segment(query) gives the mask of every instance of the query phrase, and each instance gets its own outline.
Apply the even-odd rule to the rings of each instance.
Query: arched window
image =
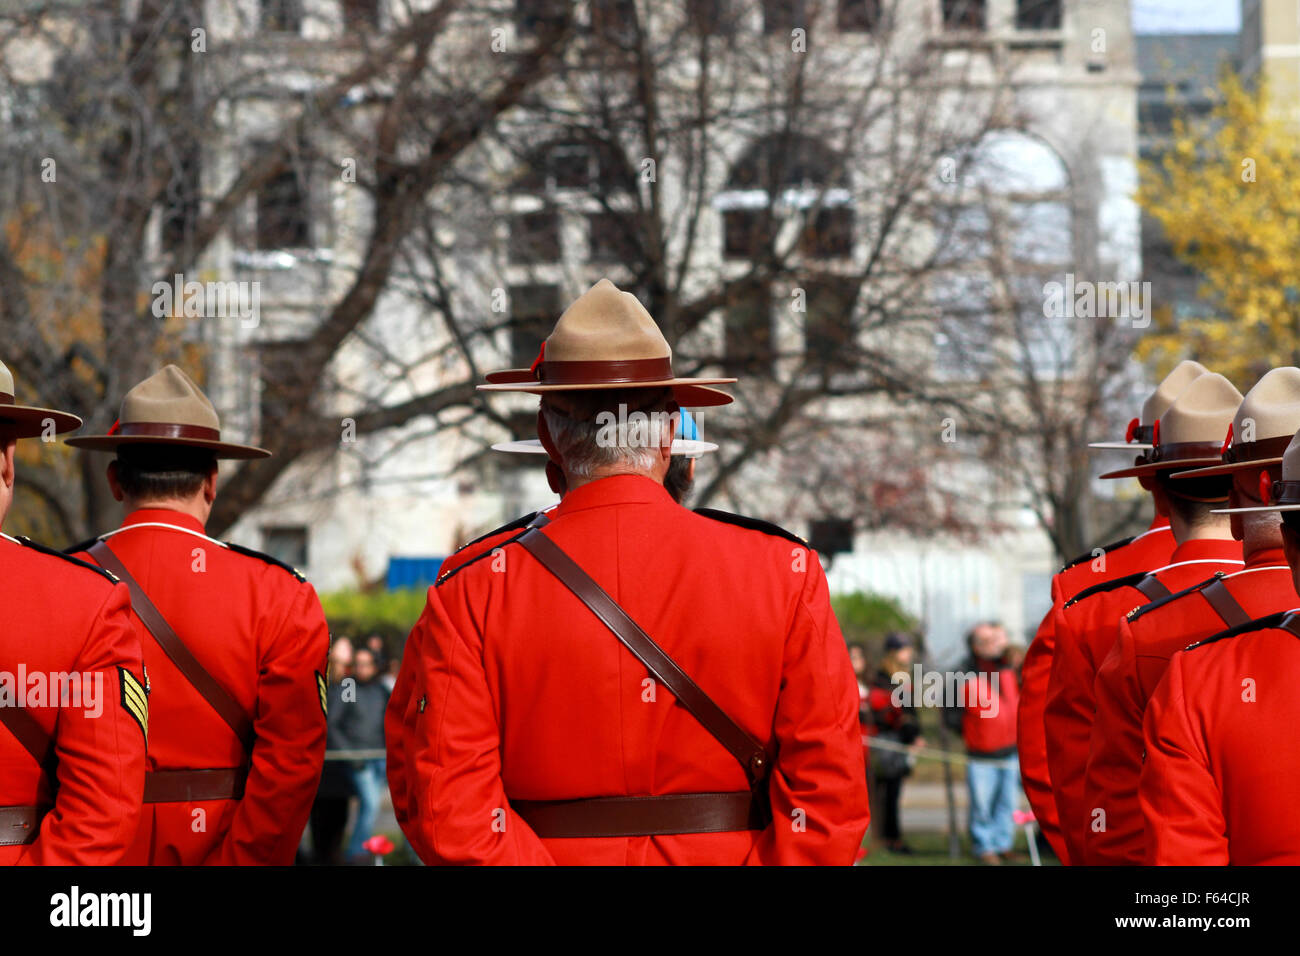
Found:
[[[834,152],[813,138],[797,135],[773,135],[760,140],[744,153],[732,169],[725,190],[716,197],[715,206],[723,213],[724,253],[727,258],[746,259],[761,255],[776,239],[782,223],[795,218],[801,229],[799,252],[807,258],[825,259],[851,256],[853,238],[853,215],[847,172]]]
[[[1044,284],[1072,268],[1073,234],[1069,172],[1057,153],[1039,139],[1014,131],[998,131],[986,136],[963,156],[948,158],[934,220],[940,252],[933,294],[941,317],[936,335],[937,360],[942,371],[957,375],[980,375],[990,369],[1000,349],[1040,375],[1061,373],[1071,353],[1071,332],[1064,320],[1044,315]]]

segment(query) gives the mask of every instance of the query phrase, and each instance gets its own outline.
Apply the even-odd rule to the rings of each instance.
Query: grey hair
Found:
[[[544,396],[541,403],[541,411],[564,469],[576,477],[590,478],[600,469],[620,465],[632,472],[647,473],[654,467],[661,441],[660,426],[666,419],[673,396],[669,388],[639,388],[580,391]],[[633,423],[643,415],[648,428],[636,428]]]

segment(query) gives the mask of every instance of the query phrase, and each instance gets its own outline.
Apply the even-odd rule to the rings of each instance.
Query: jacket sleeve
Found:
[[[1081,637],[1072,629],[1065,613],[1058,608],[1053,626],[1056,638],[1044,718],[1044,724],[1050,777],[1063,837],[1070,860],[1078,864],[1084,860],[1083,832],[1092,825],[1092,819],[1084,804],[1083,787],[1092,722],[1095,712],[1092,689],[1095,674],[1084,655]]]
[[[140,817],[146,754],[147,701],[141,700],[144,684],[139,640],[129,614],[129,598],[125,584],[113,587],[95,614],[77,663],[78,672],[92,681],[98,698],[94,706],[67,706],[59,709],[54,737],[58,783],[55,805],[42,822],[39,837],[18,856],[18,863],[41,865],[111,865],[117,863],[133,842]],[[82,704],[91,704],[83,685]]]
[[[1055,610],[1060,603],[1058,578],[1053,578],[1053,606],[1044,617],[1022,663],[1019,711],[1017,715],[1017,746],[1024,792],[1033,811],[1038,826],[1062,863],[1069,864],[1068,853],[1060,829],[1048,765],[1044,724],[1044,713],[1055,640],[1053,625]]]
[[[407,789],[406,732],[407,706],[413,699],[412,690],[415,680],[419,657],[418,625],[408,637],[403,650],[403,659],[385,713],[384,725],[387,757],[386,762],[386,773],[394,813],[400,827],[405,831],[408,819],[406,800]]]
[[[1149,702],[1144,721],[1145,763],[1140,777],[1139,798],[1146,825],[1146,864],[1151,865],[1202,865],[1225,866],[1230,863],[1221,793],[1210,771],[1208,755],[1187,711],[1183,665],[1186,652],[1177,652]]]
[[[1095,832],[1090,828],[1085,832],[1085,862],[1089,865],[1141,865],[1145,854],[1142,815],[1136,798],[1143,754],[1142,721],[1145,703],[1139,684],[1134,641],[1129,621],[1121,620],[1119,637],[1099,669],[1094,684],[1097,715],[1092,728],[1084,788],[1086,807],[1104,810],[1104,828]]]
[[[329,645],[328,629],[319,600],[310,584],[298,582],[279,631],[262,654],[258,684],[258,710],[253,716],[255,737],[244,795],[234,814],[229,831],[204,863],[221,865],[292,864],[322,773],[326,736],[326,717],[319,684],[324,678]]]
[[[785,646],[781,684],[774,721],[775,757],[768,782],[774,822],[761,834],[746,862],[753,864],[812,864],[851,865],[855,860],[870,819],[858,710],[859,694],[844,640],[830,606],[826,579],[818,563],[811,562]]]
[[[550,864],[554,862],[540,839],[509,805],[501,776],[500,729],[482,661],[482,644],[471,628],[459,629],[446,611],[437,587],[429,590],[426,607],[412,634],[419,657],[405,663],[419,668],[415,688],[427,699],[423,712],[414,707],[405,731],[408,818],[403,829],[412,847],[426,864]]]

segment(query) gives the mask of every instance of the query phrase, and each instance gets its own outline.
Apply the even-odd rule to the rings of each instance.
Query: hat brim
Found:
[[[1102,479],[1115,479],[1127,477],[1142,477],[1164,472],[1196,468],[1215,464],[1221,462],[1221,458],[1213,457],[1207,457],[1150,463],[1105,473],[1097,476]]]
[[[1295,511],[1300,510],[1300,504],[1287,504],[1285,505],[1277,505],[1257,506],[1241,508],[1215,509],[1210,513],[1217,514],[1233,514],[1267,512],[1278,512]]]
[[[10,405],[0,405],[0,427],[12,428],[16,438],[26,438],[39,437],[46,433],[47,423],[53,422],[55,435],[74,431],[84,423],[80,417],[63,411],[30,406]]]
[[[715,443],[692,439],[673,439],[671,454],[675,455],[696,456],[716,451],[719,446]],[[546,451],[538,438],[496,443],[490,446],[493,450],[511,453],[538,454],[546,455]]]
[[[533,394],[545,394],[550,392],[603,390],[629,388],[652,388],[667,387],[673,390],[675,400],[683,407],[714,407],[729,404],[735,400],[729,393],[707,386],[736,383],[736,378],[676,378],[652,381],[545,384],[537,381],[531,369],[511,369],[486,373],[487,384],[478,385],[477,390],[497,392],[525,392]]]
[[[1134,451],[1149,450],[1153,448],[1152,444],[1116,441],[1114,442],[1097,442],[1089,443],[1087,447],[1095,449],[1134,450]]]
[[[101,435],[97,436],[82,436],[66,439],[64,444],[84,450],[112,452],[122,446],[148,444],[211,450],[217,459],[248,460],[270,457],[272,453],[268,450],[253,446],[196,438],[161,438],[157,436],[146,436]]]
[[[1222,476],[1249,469],[1260,469],[1280,465],[1284,459],[1278,457],[1238,462],[1180,472],[1171,476],[1173,479]]]

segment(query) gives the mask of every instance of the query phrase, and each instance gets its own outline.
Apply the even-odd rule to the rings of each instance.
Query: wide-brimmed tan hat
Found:
[[[1152,431],[1155,423],[1167,410],[1178,395],[1196,378],[1208,371],[1204,366],[1194,360],[1184,360],[1177,365],[1160,383],[1144,403],[1140,418],[1132,419],[1127,428],[1124,441],[1099,442],[1089,443],[1089,448],[1132,450],[1150,449],[1152,445]]]
[[[1099,477],[1107,479],[1152,475],[1160,472],[1218,463],[1225,433],[1243,397],[1223,375],[1207,373],[1197,377],[1180,393],[1166,412],[1153,424],[1153,449],[1139,456],[1133,467],[1107,473]]]
[[[735,378],[682,378],[674,375],[671,364],[671,348],[651,316],[634,295],[619,290],[609,279],[603,279],[571,304],[560,317],[531,367],[487,373],[487,384],[477,386],[484,391],[518,391],[540,394],[557,391],[576,391],[625,388],[671,387],[676,401],[685,408],[725,405],[734,400],[728,393],[705,386],[736,382]]]
[[[1246,395],[1235,415],[1221,452],[1221,464],[1174,474],[1175,479],[1225,475],[1246,469],[1263,468],[1280,464],[1296,430],[1300,428],[1300,367],[1280,367],[1266,373]]]
[[[1281,481],[1272,481],[1267,470],[1260,475],[1260,498],[1266,503],[1261,506],[1217,509],[1213,513],[1222,514],[1234,514],[1275,511],[1279,512],[1300,510],[1300,431],[1289,442],[1281,460]]]
[[[83,419],[73,414],[57,410],[17,404],[15,400],[15,386],[13,376],[7,367],[0,361],[0,425],[14,432],[16,438],[38,437],[46,433],[49,423],[53,423],[53,434],[66,433],[80,427]]]
[[[65,441],[71,446],[92,450],[114,451],[123,446],[145,444],[190,447],[211,450],[218,459],[250,459],[268,457],[271,453],[263,448],[221,441],[219,419],[213,405],[188,375],[175,365],[168,365],[128,391],[123,399],[118,420],[106,435],[77,437]]]

